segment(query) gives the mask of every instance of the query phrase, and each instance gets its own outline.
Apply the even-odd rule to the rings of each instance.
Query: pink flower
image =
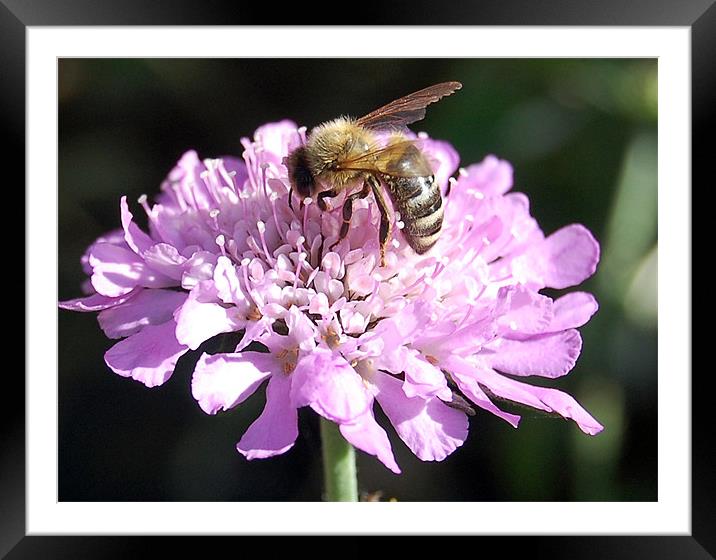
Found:
[[[598,310],[593,295],[574,291],[555,300],[539,293],[541,289],[574,287],[593,274],[599,259],[599,245],[583,225],[569,225],[546,237],[530,214],[526,195],[512,192],[512,166],[492,156],[451,178],[459,158],[449,143],[424,140],[445,196],[445,216],[441,236],[435,247],[420,257],[408,247],[396,224],[385,267],[380,266],[378,235],[379,213],[371,197],[355,202],[349,235],[335,245],[342,222],[341,207],[345,194],[331,201],[333,210],[323,212],[309,199],[289,205],[289,188],[283,158],[306,138],[292,122],[283,121],[258,128],[253,141],[244,138],[243,161],[231,158],[199,160],[195,152],[186,153],[161,187],[162,192],[151,207],[144,196],[140,201],[149,219],[149,234],[139,230],[124,197],[120,202],[122,229],[94,242],[83,259],[94,292],[87,297],[60,303],[61,307],[78,311],[99,311],[100,326],[110,338],[122,338],[104,356],[111,370],[153,386],[166,382],[180,356],[221,333],[240,333],[240,341],[233,352],[201,355],[192,377],[192,392],[202,410],[212,415],[240,404],[266,382],[266,406],[236,446],[249,460],[285,453],[297,439],[297,409],[306,406],[339,425],[342,434],[353,446],[375,456],[394,472],[399,473],[386,431],[374,419],[376,401],[401,439],[422,461],[443,460],[467,439],[469,402],[518,426],[519,416],[499,409],[495,397],[571,418],[585,434],[596,435],[603,427],[570,396],[556,389],[534,386],[514,378],[533,376],[556,378],[567,374],[574,366],[583,345],[578,329]]]

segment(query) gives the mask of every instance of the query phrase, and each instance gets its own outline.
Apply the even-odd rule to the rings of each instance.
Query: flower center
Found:
[[[284,374],[289,375],[295,370],[297,363],[299,352],[299,347],[293,347],[291,348],[286,348],[278,352],[276,356],[281,363]]]
[[[332,327],[328,327],[326,334],[322,338],[331,349],[337,349],[340,345],[340,337],[335,331]]]
[[[435,366],[439,364],[439,363],[438,359],[431,355],[426,355],[424,356],[427,362],[428,361],[431,365]]]
[[[252,306],[248,313],[247,314],[247,319],[251,321],[258,321],[263,317],[261,313],[256,306]]]

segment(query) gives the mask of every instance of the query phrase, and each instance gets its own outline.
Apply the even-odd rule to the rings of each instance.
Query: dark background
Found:
[[[584,436],[572,423],[526,414],[518,431],[482,410],[473,418],[467,443],[442,463],[422,463],[389,431],[403,475],[394,476],[375,459],[359,453],[360,488],[404,500],[657,500],[656,319],[656,60],[511,60],[503,59],[355,60],[95,60],[63,59],[59,64],[59,298],[80,296],[80,255],[97,236],[119,226],[119,197],[157,194],[160,181],[186,149],[195,148],[202,157],[241,153],[240,139],[265,122],[286,118],[310,126],[343,113],[361,115],[390,100],[439,81],[458,79],[465,85],[460,92],[428,110],[427,118],[412,128],[452,142],[466,166],[492,152],[514,164],[516,189],[529,194],[532,212],[547,234],[573,221],[585,224],[602,243],[602,261],[596,276],[580,287],[595,293],[602,309],[581,331],[585,348],[572,374],[552,385],[572,393],[606,428],[598,437]],[[168,383],[154,390],[113,374],[103,362],[103,354],[113,343],[100,330],[93,315],[59,311],[59,499],[63,501],[180,500],[316,500],[321,493],[320,446],[316,417],[301,414],[301,436],[292,450],[280,458],[247,462],[233,445],[264,405],[260,392],[234,411],[217,416],[205,416],[190,395],[191,358],[185,359]]]

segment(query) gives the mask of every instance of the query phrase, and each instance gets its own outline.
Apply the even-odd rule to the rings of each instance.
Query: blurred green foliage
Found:
[[[452,142],[466,166],[492,152],[514,164],[516,189],[529,195],[533,214],[547,234],[569,223],[584,223],[602,243],[602,261],[597,274],[580,288],[595,293],[602,309],[581,331],[584,341],[582,356],[569,376],[552,384],[573,394],[607,428],[592,439],[567,422],[526,413],[518,430],[482,411],[471,420],[471,433],[466,445],[441,464],[421,463],[391,434],[404,475],[396,478],[372,458],[359,453],[360,489],[403,500],[657,500],[657,237],[657,60],[605,59],[352,59],[146,60],[62,59],[59,63],[59,298],[77,297],[84,277],[78,258],[98,235],[119,226],[119,196],[155,195],[160,182],[185,149],[197,149],[202,157],[241,153],[240,139],[265,122],[288,117],[308,127],[341,114],[361,115],[390,100],[438,81],[459,80],[465,85],[459,93],[434,106],[414,129]],[[301,436],[294,450],[274,460],[247,462],[233,449],[237,439],[262,408],[262,396],[255,396],[233,412],[214,417],[204,416],[189,394],[191,359],[185,359],[169,383],[154,391],[110,373],[101,357],[112,342],[103,337],[93,316],[59,312],[60,447],[60,500],[312,500],[320,497],[318,423],[310,414],[301,414]]]

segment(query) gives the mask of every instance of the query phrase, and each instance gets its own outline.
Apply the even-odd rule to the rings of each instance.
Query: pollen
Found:
[[[259,321],[263,316],[257,307],[252,307],[247,314],[247,319],[253,321]]]
[[[322,338],[331,349],[337,349],[340,345],[340,338],[338,334],[331,328],[329,328],[326,334]]]
[[[282,364],[282,369],[285,374],[288,375],[294,371],[297,365],[298,358],[299,354],[299,347],[293,347],[291,348],[285,348],[278,352],[277,352],[276,356]]]

